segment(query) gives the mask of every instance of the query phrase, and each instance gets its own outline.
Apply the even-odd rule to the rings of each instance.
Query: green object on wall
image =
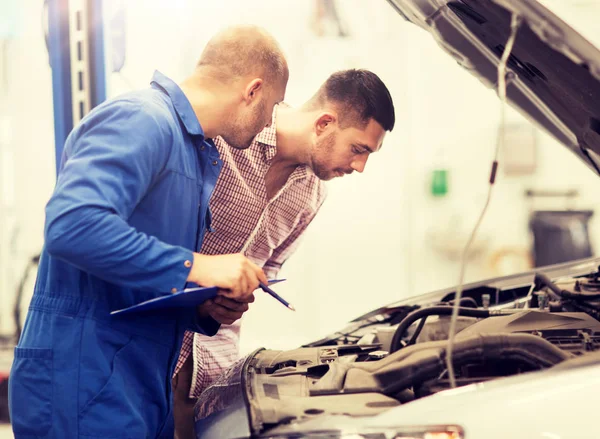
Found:
[[[445,169],[437,169],[432,172],[431,189],[431,194],[436,197],[441,197],[445,196],[448,192],[448,171]]]

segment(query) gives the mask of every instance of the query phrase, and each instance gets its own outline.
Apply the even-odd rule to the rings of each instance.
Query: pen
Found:
[[[269,294],[276,299],[281,303],[291,310],[295,311],[295,308],[289,303],[275,292],[268,286],[261,282],[260,281],[259,287],[265,292]]]

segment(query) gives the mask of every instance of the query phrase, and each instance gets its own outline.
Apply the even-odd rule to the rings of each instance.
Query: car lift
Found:
[[[90,110],[106,99],[106,77],[104,55],[104,38],[102,12],[103,0],[45,0],[48,19],[48,47],[52,77],[54,116],[56,167],[58,173],[65,140],[73,128]]]

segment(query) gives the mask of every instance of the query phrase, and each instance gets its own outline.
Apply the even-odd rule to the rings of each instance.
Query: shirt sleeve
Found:
[[[65,147],[65,155],[54,193],[46,207],[45,244],[50,254],[102,279],[122,286],[158,292],[167,292],[175,288],[183,288],[190,270],[188,261],[194,261],[191,250],[165,243],[130,226],[127,220],[167,164],[173,143],[172,127],[161,111],[167,111],[153,104],[120,100],[106,104],[93,111],[69,137]]]
[[[192,381],[189,396],[192,398],[198,398],[202,392],[211,385],[228,369],[239,359],[239,349],[240,329],[241,323],[239,320],[231,325],[223,325],[220,329],[217,334],[212,337],[207,337],[200,334],[194,334],[192,341],[192,347],[194,366],[192,376]]]
[[[304,233],[317,214],[323,203],[326,197],[324,189],[318,200],[316,209],[308,211],[306,211],[299,222],[282,244],[278,246],[263,267],[266,276],[270,279],[275,279],[286,260],[295,252],[301,242],[301,238]]]

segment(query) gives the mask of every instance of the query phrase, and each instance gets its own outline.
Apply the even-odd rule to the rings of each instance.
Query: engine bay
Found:
[[[406,304],[383,308],[356,320],[345,329],[301,348],[287,351],[259,350],[242,360],[202,395],[196,406],[196,420],[205,418],[227,406],[231,400],[244,398],[252,434],[259,435],[276,431],[282,426],[300,424],[316,417],[331,416],[358,417],[375,415],[398,405],[405,404],[450,388],[445,361],[449,326],[454,294],[450,291],[428,304]],[[600,272],[585,275],[561,277],[553,279],[542,273],[535,273],[531,282],[503,288],[481,285],[465,289],[460,304],[458,331],[453,348],[453,358],[457,387],[519,374],[551,368],[565,361],[600,350]]]

